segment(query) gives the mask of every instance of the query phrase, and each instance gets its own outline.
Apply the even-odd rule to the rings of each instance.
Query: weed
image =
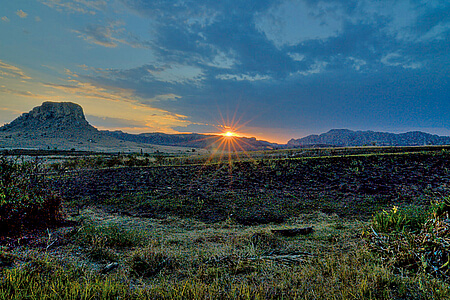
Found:
[[[372,219],[372,225],[375,231],[383,233],[396,232],[403,232],[404,230],[415,231],[420,231],[427,220],[431,215],[431,210],[425,210],[422,206],[410,205],[410,206],[402,207],[393,206],[392,209],[387,211],[385,210],[375,213]]]
[[[131,229],[126,228],[117,224],[110,223],[108,224],[97,224],[86,219],[83,224],[72,237],[75,243],[85,246],[90,246],[95,248],[116,247],[131,247],[141,245],[144,243],[144,238],[141,232]]]
[[[148,247],[150,248],[141,249],[134,251],[131,255],[128,264],[131,269],[135,275],[145,277],[149,277],[154,276],[158,274],[164,270],[172,270],[178,266],[178,262],[175,257],[167,254],[162,249],[158,249],[153,247]]]

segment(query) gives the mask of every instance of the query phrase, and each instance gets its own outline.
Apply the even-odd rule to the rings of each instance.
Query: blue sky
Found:
[[[419,130],[450,136],[450,1],[290,0],[165,1],[161,0],[0,0],[0,124],[6,123],[45,101],[71,101],[82,105],[89,122],[100,129],[121,130],[128,132],[193,132],[208,133],[220,131],[221,126],[239,123],[239,133],[281,143],[290,139],[339,128],[396,132]]]

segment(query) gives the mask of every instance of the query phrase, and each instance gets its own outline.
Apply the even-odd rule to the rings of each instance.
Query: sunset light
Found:
[[[230,131],[228,131],[223,134],[225,137],[235,137],[240,136],[234,132]]]

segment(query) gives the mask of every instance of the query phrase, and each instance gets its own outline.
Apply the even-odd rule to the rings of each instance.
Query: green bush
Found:
[[[432,214],[433,209],[425,210],[422,206],[411,205],[410,206],[402,207],[393,206],[392,210],[384,210],[375,214],[372,219],[372,227],[375,231],[383,233],[396,232],[401,232],[407,230],[413,232],[420,231],[425,223],[430,217]]]
[[[164,270],[171,270],[175,269],[178,265],[177,259],[160,249],[156,249],[150,246],[149,248],[137,250],[132,253],[128,263],[131,269],[135,275],[145,277],[149,277],[154,276],[158,274]]]
[[[16,232],[24,228],[33,228],[53,225],[60,221],[62,217],[61,210],[61,198],[52,192],[51,192],[37,163],[19,163],[1,156],[0,161],[0,233]]]

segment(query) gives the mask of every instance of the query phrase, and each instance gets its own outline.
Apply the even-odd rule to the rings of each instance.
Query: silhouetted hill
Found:
[[[189,134],[175,134],[153,133],[131,134],[120,131],[102,131],[106,134],[120,140],[151,144],[159,145],[174,146],[199,148],[203,148],[207,149],[220,147],[223,148],[223,144],[226,143],[223,136],[193,133]],[[239,151],[244,150],[259,150],[272,149],[280,145],[272,143],[266,141],[256,140],[255,138],[235,137],[231,137],[235,142],[235,149],[231,148],[231,150],[235,150]]]
[[[65,150],[69,149],[103,151],[139,151],[143,149],[147,151],[186,152],[186,147],[210,149],[217,148],[234,151],[271,149],[278,145],[264,141],[260,141],[253,138],[233,137],[228,141],[237,141],[229,150],[223,136],[199,134],[175,134],[153,133],[130,134],[119,131],[99,131],[86,120],[81,105],[69,102],[44,102],[41,106],[35,107],[29,112],[23,114],[10,123],[0,127],[0,148],[6,149],[15,148],[55,149]]]
[[[310,135],[306,137],[298,139],[291,139],[287,144],[288,147],[301,147],[317,145],[340,146],[366,146],[370,145],[383,146],[409,146],[432,145],[445,145],[450,144],[450,137],[434,135],[418,131],[414,131],[400,134],[396,134],[383,132],[365,131],[354,131],[346,129],[334,129],[319,135]]]
[[[98,130],[87,122],[84,115],[82,107],[77,104],[69,102],[44,102],[42,105],[34,108],[29,112],[21,115],[10,123],[0,127],[0,148],[7,149],[21,148],[24,149],[57,149],[64,150],[71,149],[113,152],[118,151],[139,151],[142,149],[148,152],[157,151],[183,151],[180,149],[172,149],[172,147],[151,146],[153,145],[135,143],[117,139]]]
[[[77,104],[69,102],[45,102],[40,106],[36,107],[28,113],[25,113],[16,119],[0,128],[1,131],[6,132],[23,132],[24,135],[28,135],[37,134],[41,136],[54,137],[71,137],[83,135],[95,135],[99,134],[98,130],[92,126],[86,121],[82,108]]]

